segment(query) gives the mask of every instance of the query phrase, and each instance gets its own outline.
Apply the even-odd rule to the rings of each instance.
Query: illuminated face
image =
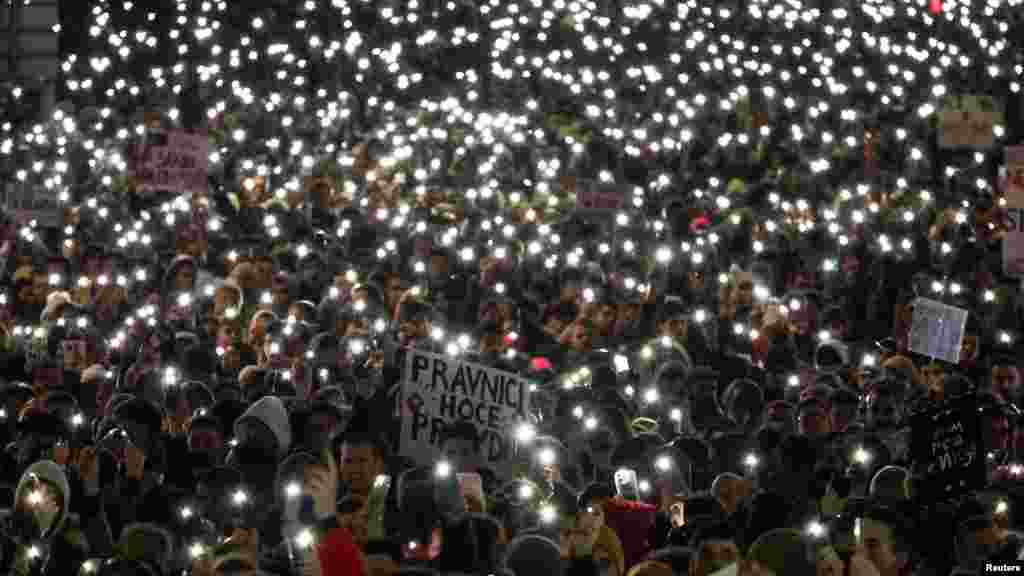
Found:
[[[307,320],[307,307],[299,304],[292,304],[288,309],[288,316],[295,318],[299,322],[303,322]]]
[[[383,462],[372,445],[356,445],[342,444],[340,458],[340,478],[349,488],[352,494],[365,497],[370,491],[377,476],[383,473]]]
[[[692,291],[697,292],[703,291],[705,287],[705,273],[701,270],[693,270],[688,272],[687,280],[689,289]]]
[[[683,317],[675,317],[659,324],[658,336],[667,336],[680,341],[684,341],[686,337],[688,329],[688,321]]]
[[[884,523],[869,519],[863,519],[861,522],[859,539],[867,554],[868,558],[878,571],[881,576],[895,576],[899,573],[900,565],[894,544],[892,529]]]
[[[1017,371],[1015,367],[997,365],[992,367],[990,379],[990,382],[993,393],[1003,400],[1007,402],[1017,386]]]
[[[735,300],[734,304],[737,306],[751,306],[753,302],[754,286],[753,276],[748,273],[742,273],[738,275],[735,296]]]
[[[250,324],[248,336],[249,344],[254,347],[261,347],[266,337],[267,322],[269,321],[269,317],[265,315],[263,316],[255,317]]]
[[[195,276],[195,269],[190,265],[184,264],[177,267],[174,278],[174,287],[176,291],[188,292],[192,290],[194,286]]]
[[[385,286],[385,296],[389,309],[394,309],[397,305],[401,298],[403,293],[402,283],[400,277],[392,275],[388,277]]]
[[[970,361],[974,360],[978,352],[978,338],[976,335],[968,334],[963,337],[961,349],[961,362]]]

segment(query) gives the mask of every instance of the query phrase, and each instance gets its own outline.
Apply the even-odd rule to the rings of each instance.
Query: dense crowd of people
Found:
[[[276,575],[885,576],[971,574],[1018,564],[1024,545],[1016,517],[1024,478],[1019,282],[1002,263],[1019,219],[1007,193],[1024,186],[1014,166],[1000,171],[1005,147],[1019,139],[1019,2],[738,3],[614,2],[248,2],[169,2],[156,11],[131,3],[92,2],[80,50],[63,58],[62,102],[42,120],[36,118],[28,83],[1,95],[0,169],[8,200],[0,225],[1,435],[0,567],[13,574]],[[471,405],[440,417],[407,395],[409,358],[422,353],[475,367],[462,386],[482,387],[483,369],[528,383],[514,422]],[[981,140],[956,150],[940,143],[955,126],[935,120],[950,94],[985,94]],[[922,311],[926,306],[966,317],[937,335]],[[414,449],[402,428],[422,417],[433,445]],[[174,137],[202,134],[201,162]]]

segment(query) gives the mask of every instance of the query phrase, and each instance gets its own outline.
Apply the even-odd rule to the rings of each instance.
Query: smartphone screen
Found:
[[[638,476],[636,470],[623,468],[615,472],[614,477],[616,491],[619,496],[627,500],[635,501],[639,500],[639,495]]]

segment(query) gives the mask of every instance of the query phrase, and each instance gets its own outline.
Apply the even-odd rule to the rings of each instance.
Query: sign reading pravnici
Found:
[[[129,153],[129,168],[142,191],[149,193],[164,191],[178,192],[195,191],[206,191],[208,186],[207,178],[209,163],[210,144],[207,136],[180,131],[154,131],[146,134],[145,139],[132,147]]]
[[[401,401],[402,434],[401,439],[401,453],[422,465],[431,465],[441,453],[449,425],[458,422],[468,422],[476,428],[476,451],[480,460],[490,467],[499,470],[511,462],[514,452],[514,431],[517,424],[525,420],[529,410],[530,387],[528,381],[515,374],[448,356],[443,356],[410,349],[406,355]]]
[[[985,483],[985,465],[981,432],[981,416],[977,397],[972,395],[952,399],[940,405],[917,413],[911,417],[911,442],[910,455],[912,472],[919,479],[915,483],[916,496],[923,502],[931,502],[953,498],[965,492],[982,487]]]

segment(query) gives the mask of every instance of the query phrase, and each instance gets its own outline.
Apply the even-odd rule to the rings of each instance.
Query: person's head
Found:
[[[744,560],[743,573],[758,576],[811,576],[816,573],[816,554],[812,546],[799,531],[791,529],[775,529],[763,534],[752,543]]]
[[[691,576],[708,576],[738,561],[740,557],[739,549],[732,529],[724,524],[716,524],[699,528],[692,539],[693,547],[696,553],[691,559]]]
[[[343,435],[338,457],[341,480],[346,484],[353,495],[365,497],[369,494],[377,477],[385,472],[385,468],[387,456],[387,446],[382,439],[368,432],[352,431],[346,431]]]
[[[501,534],[500,524],[493,517],[481,514],[466,514],[454,519],[445,526],[438,563],[442,573],[459,572],[469,574],[489,574],[497,571],[500,563],[499,545]]]
[[[874,498],[891,501],[905,501],[911,499],[911,481],[910,472],[905,468],[897,466],[885,466],[875,474],[870,483],[869,490],[869,495]]]
[[[733,293],[733,304],[738,307],[748,307],[752,305],[755,285],[755,281],[752,273],[748,271],[741,271],[736,274],[735,283],[736,281],[735,289]]]
[[[831,423],[829,417],[830,410],[825,401],[817,399],[811,398],[800,403],[798,410],[798,427],[800,434],[809,438],[819,438],[831,432]]]
[[[182,292],[189,292],[193,290],[195,283],[196,270],[194,264],[190,261],[184,261],[177,266],[174,273],[174,290]]]
[[[483,465],[479,448],[479,439],[475,425],[468,422],[457,422],[450,426],[446,433],[442,451],[444,455],[461,471],[474,471]]]
[[[738,508],[741,501],[745,495],[747,483],[739,475],[731,473],[723,473],[716,477],[712,484],[711,490],[712,494],[720,504],[727,515],[735,513]]]
[[[1019,373],[1015,362],[1009,357],[1001,357],[993,360],[990,372],[990,389],[993,394],[1004,402],[1009,401],[1016,395],[1020,385]]]
[[[879,572],[881,576],[898,576],[910,562],[910,551],[906,539],[906,534],[897,526],[897,522],[891,520],[869,515],[858,520],[859,525],[855,535],[860,545],[864,548],[868,558]]]

